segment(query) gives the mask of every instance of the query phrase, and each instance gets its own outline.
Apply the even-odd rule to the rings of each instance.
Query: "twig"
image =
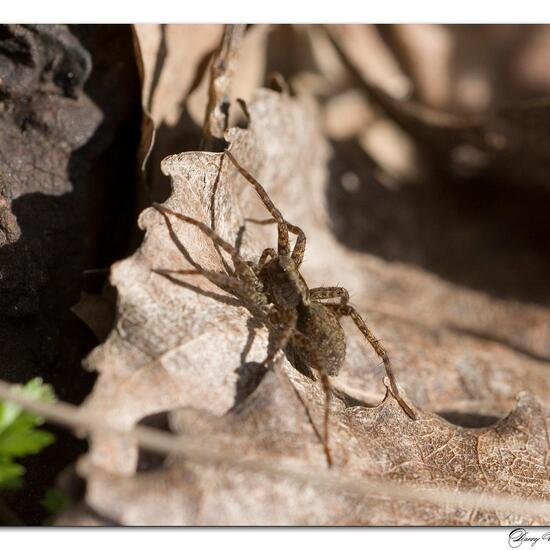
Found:
[[[227,127],[230,89],[238,49],[246,28],[244,24],[238,25],[226,25],[220,45],[214,56],[211,67],[208,100],[203,128],[203,141],[202,148],[206,150],[214,150],[222,138]]]
[[[337,25],[322,25],[324,32],[339,58],[349,73],[370,99],[383,110],[386,114],[407,131],[409,131],[411,119],[421,119],[429,122],[431,126],[458,129],[458,130],[481,124],[480,115],[474,114],[458,116],[433,109],[412,99],[405,101],[394,97],[369,78],[362,69],[358,60],[361,53],[354,50],[355,42],[346,40],[346,35],[339,30]]]
[[[0,381],[0,399],[11,401],[49,420],[72,428],[80,433],[103,431],[134,438],[142,448],[167,454],[176,454],[199,463],[221,464],[285,478],[300,483],[305,483],[329,491],[339,491],[371,498],[396,500],[468,509],[489,510],[506,514],[516,514],[526,517],[550,518],[550,503],[540,499],[529,499],[478,492],[427,487],[409,483],[402,483],[386,480],[344,477],[335,472],[312,472],[311,468],[283,467],[275,462],[264,459],[243,459],[242,455],[227,450],[219,451],[209,446],[205,446],[200,440],[186,436],[182,438],[156,429],[140,426],[125,432],[111,426],[101,418],[73,405],[63,402],[48,403],[43,401],[30,399],[15,390],[13,385]]]

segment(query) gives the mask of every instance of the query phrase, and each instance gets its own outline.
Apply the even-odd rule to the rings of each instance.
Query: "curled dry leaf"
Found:
[[[209,81],[211,62],[224,32],[223,25],[139,24],[134,25],[137,48],[136,54],[141,68],[144,120],[139,164],[146,165],[147,200],[164,200],[167,195],[167,178],[161,174],[160,165],[162,159],[175,151],[188,150],[198,150],[203,139],[202,129],[209,96]],[[265,37],[269,30],[269,25],[255,25],[242,36],[242,45],[232,60],[236,65],[235,72],[239,77],[232,81],[230,98],[233,102],[239,97],[247,99],[263,80],[265,69]],[[221,71],[222,81],[217,83],[220,92],[229,92],[229,79],[223,77],[224,71],[231,67],[222,67]],[[220,120],[225,118],[218,111],[217,115]]]
[[[325,28],[345,63],[350,68],[369,96],[388,116],[402,127],[428,152],[430,162],[445,173],[458,178],[477,178],[481,181],[495,180],[502,184],[548,188],[547,174],[550,143],[546,131],[550,109],[549,85],[539,60],[545,50],[548,31],[546,26],[512,27],[479,25],[474,27],[433,25],[400,25],[384,30],[394,44],[393,53],[407,70],[398,77],[373,73],[370,62],[372,54],[364,46],[367,38],[372,38],[372,29],[365,26],[332,25]],[[402,95],[403,82],[408,82],[409,96]]]
[[[134,28],[139,48],[139,52],[143,68],[143,106],[149,111],[157,126],[164,124],[171,126],[176,125],[181,115],[182,104],[193,87],[199,68],[213,51],[219,41],[223,29],[221,25],[187,25],[135,24]]]
[[[134,28],[136,44],[136,54],[141,70],[143,111],[142,140],[139,160],[143,170],[147,167],[146,173],[147,201],[166,196],[165,183],[159,168],[162,158],[172,151],[187,148],[188,142],[192,142],[197,148],[202,120],[194,112],[190,114],[189,96],[198,86],[206,71],[206,64],[219,41],[223,29],[222,25],[141,24],[135,24]],[[205,104],[201,103],[201,113],[204,113]]]
[[[410,421],[389,393],[384,399],[381,367],[357,331],[346,324],[348,354],[341,374],[333,380],[335,390],[331,408],[331,444],[336,471],[350,476],[401,481],[456,490],[476,489],[523,498],[548,496],[548,457],[547,416],[534,396],[523,392],[514,406],[516,393],[529,379],[529,388],[547,403],[550,394],[542,360],[530,359],[506,345],[450,331],[443,325],[464,317],[466,311],[483,312],[484,317],[470,316],[469,325],[479,329],[496,326],[510,339],[516,332],[495,320],[509,318],[511,304],[449,285],[422,271],[350,252],[335,240],[325,204],[329,150],[319,131],[315,106],[305,98],[297,99],[260,89],[249,106],[250,122],[248,129],[231,128],[225,135],[235,157],[261,181],[289,221],[301,225],[309,239],[303,273],[311,286],[340,283],[349,288],[360,311],[377,301],[387,301],[368,321],[377,335],[382,337],[393,359],[399,381],[419,409],[419,421]],[[152,272],[153,268],[186,269],[194,262],[208,269],[223,271],[222,260],[210,241],[197,229],[148,209],[139,218],[146,235],[141,248],[130,258],[113,266],[111,278],[119,293],[117,324],[106,342],[88,357],[88,366],[100,372],[97,384],[84,407],[120,427],[129,428],[148,416],[167,410],[173,432],[202,440],[214,450],[239,450],[244,457],[309,466],[312,471],[327,469],[319,436],[325,399],[318,381],[296,370],[284,357],[267,373],[259,364],[266,352],[268,333],[242,304],[200,276],[165,277]],[[98,432],[78,469],[87,479],[87,502],[98,514],[124,524],[481,524],[544,522],[545,518],[472,509],[352,496],[336,489],[322,490],[287,479],[219,464],[214,467],[170,457],[156,471],[138,472],[138,452],[133,441]],[[172,178],[173,192],[166,205],[211,225],[226,240],[239,244],[243,256],[256,261],[262,249],[273,242],[273,227],[247,224],[244,219],[267,217],[254,193],[220,153],[192,152],[165,158],[161,169]],[[445,412],[448,418],[469,415],[495,424],[482,428],[464,428],[449,423],[429,409]],[[405,315],[401,303],[409,303],[417,318]],[[496,418],[514,407],[503,421]]]
[[[479,429],[456,428],[434,415],[420,413],[416,422],[412,422],[391,398],[374,408],[347,404],[339,400],[333,410],[333,442],[339,456],[339,471],[356,478],[397,480],[435,489],[444,487],[459,492],[474,488],[480,492],[479,507],[468,507],[411,503],[404,499],[374,498],[329,486],[304,485],[293,479],[221,464],[212,466],[170,457],[161,470],[140,474],[134,478],[125,478],[97,468],[89,469],[88,501],[111,521],[127,524],[268,525],[477,525],[544,523],[546,519],[530,515],[527,502],[524,514],[484,511],[482,495],[486,492],[512,495],[519,500],[536,496],[546,498],[548,494],[546,415],[531,396],[522,393],[516,407],[507,418],[491,428]],[[322,392],[295,372],[274,371],[267,374],[251,397],[230,413],[220,418],[186,409],[174,417],[172,427],[184,437],[201,438],[218,452],[234,453],[237,447],[243,458],[270,461],[275,458],[283,464],[308,464],[312,473],[326,469],[316,434],[303,408],[305,399],[313,415],[321,413]]]
[[[203,149],[216,151],[215,144],[223,140],[224,133],[228,125],[228,114],[230,103],[230,94],[237,55],[246,27],[244,24],[230,25],[225,26],[224,33],[218,49],[212,59],[210,70],[210,84],[208,96],[209,100],[206,110],[206,114],[203,126],[203,139],[206,145]]]
[[[147,232],[143,245],[133,257],[114,266],[111,278],[119,293],[119,317],[114,331],[106,343],[91,354],[87,364],[100,373],[100,379],[87,405],[111,413],[116,422],[129,426],[148,415],[182,406],[206,407],[209,412],[221,415],[234,406],[240,389],[253,385],[258,373],[254,365],[264,359],[268,335],[251,324],[249,313],[233,299],[201,277],[186,277],[179,284],[152,272],[153,268],[184,269],[187,263],[181,249],[203,267],[220,271],[223,267],[213,245],[197,231],[180,223],[165,219],[153,210],[145,210],[139,222]],[[277,168],[279,181],[304,180],[311,177],[310,166],[324,166],[325,149],[316,132],[313,109],[266,91],[251,105],[256,131],[233,130],[236,154],[253,170],[260,168],[270,177],[275,171],[271,161],[280,159]],[[249,211],[245,206],[255,198],[226,161],[219,169],[222,155],[215,153],[184,153],[164,159],[162,170],[173,178],[174,193],[165,205],[177,211],[183,211],[215,227],[219,234],[234,243]],[[103,462],[116,471],[134,472],[136,453],[131,461],[105,455]],[[255,258],[263,241],[251,237],[252,231],[245,231],[241,247],[242,253]],[[311,150],[311,159],[299,153],[316,140],[320,145]],[[282,162],[288,151],[288,143],[299,143],[293,154]],[[271,139],[271,133],[288,137],[282,141]],[[204,357],[208,357],[209,368],[204,368]],[[92,456],[100,459],[99,451]]]

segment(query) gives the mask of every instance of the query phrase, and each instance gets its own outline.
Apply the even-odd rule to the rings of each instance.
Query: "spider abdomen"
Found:
[[[337,318],[332,311],[320,302],[312,302],[308,305],[303,305],[298,308],[298,317],[296,329],[307,338],[309,345],[305,347],[294,342],[294,350],[300,359],[310,367],[319,370],[324,369],[330,377],[337,375],[344,362],[346,350],[345,334]]]

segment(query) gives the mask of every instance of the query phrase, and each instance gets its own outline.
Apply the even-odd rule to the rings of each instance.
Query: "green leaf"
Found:
[[[51,514],[56,515],[60,513],[69,503],[69,499],[63,492],[58,489],[52,488],[53,489],[48,489],[44,497],[41,502],[43,508]]]
[[[21,486],[25,468],[12,460],[16,457],[22,457],[39,452],[54,441],[54,435],[44,430],[40,430],[36,427],[44,423],[44,419],[40,416],[26,411],[18,405],[7,401],[0,401],[0,488],[12,488]],[[30,398],[48,401],[55,401],[55,396],[50,385],[44,384],[40,378],[34,378],[23,386],[19,386],[15,390]]]
[[[22,465],[0,458],[0,488],[4,489],[13,488],[18,488],[21,484],[21,479],[26,469]]]
[[[0,401],[0,433],[10,425],[17,417],[21,411],[21,409],[18,405],[8,402]]]
[[[23,429],[19,429],[16,421],[0,435],[0,456],[13,457],[19,457],[37,453],[54,441],[54,436],[49,432],[42,430],[37,430],[33,428]]]
[[[49,402],[53,402],[56,400],[54,392],[52,387],[48,384],[44,384],[41,378],[37,377],[32,379],[24,385],[21,389],[22,393],[27,397],[34,399],[39,399],[43,401]]]
[[[0,434],[6,429],[19,417],[24,415],[29,419],[33,419],[34,425],[38,425],[42,424],[44,420],[38,415],[31,413],[25,412],[22,407],[14,403],[7,401],[0,401]],[[47,402],[55,402],[55,396],[53,389],[49,384],[44,384],[41,378],[36,377],[32,379],[23,386],[18,386],[15,390],[28,397],[34,399],[40,399]]]

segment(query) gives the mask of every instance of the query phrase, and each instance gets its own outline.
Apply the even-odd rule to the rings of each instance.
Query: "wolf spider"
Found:
[[[278,249],[266,248],[262,253],[257,264],[244,260],[236,248],[224,240],[213,230],[204,223],[155,203],[154,207],[163,214],[172,216],[197,227],[232,258],[234,270],[226,264],[227,274],[201,268],[190,270],[153,270],[160,274],[201,274],[218,286],[235,294],[259,312],[272,332],[273,342],[262,364],[267,365],[272,362],[278,352],[290,344],[296,356],[305,364],[312,367],[319,372],[325,396],[323,446],[329,468],[333,464],[329,446],[329,415],[331,395],[331,385],[329,377],[337,375],[344,362],[346,350],[345,334],[339,320],[343,316],[350,317],[383,362],[388,379],[390,391],[410,418],[415,419],[415,414],[400,395],[387,352],[373,334],[357,311],[350,304],[348,290],[340,287],[327,287],[309,288],[299,271],[305,253],[306,237],[301,229],[285,220],[260,183],[238,163],[230,151],[226,149],[225,154],[245,179],[252,184],[272,218],[267,220],[248,220],[261,224],[276,223],[278,231]],[[292,251],[289,240],[289,232],[297,236]],[[324,302],[336,298],[338,303]]]

